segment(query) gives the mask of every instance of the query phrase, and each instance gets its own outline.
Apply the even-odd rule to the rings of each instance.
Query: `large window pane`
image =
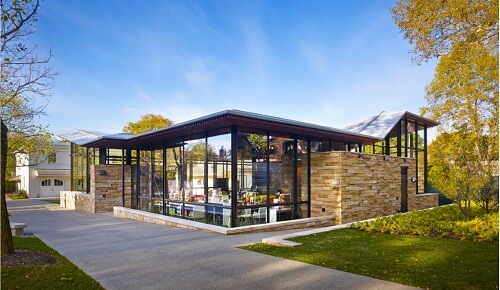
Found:
[[[72,189],[70,190],[77,191],[82,191],[86,192],[88,189],[87,178],[88,172],[88,168],[89,164],[88,163],[87,148],[74,144],[72,144],[72,150],[71,154],[73,159],[72,178]]]
[[[183,215],[182,204],[183,198],[182,191],[183,169],[183,164],[182,147],[175,147],[166,149],[166,183],[166,188],[167,192],[166,197],[166,205],[167,210],[166,215],[179,216],[179,217]]]
[[[268,148],[267,134],[244,133],[244,129],[238,134],[238,182],[239,186],[238,197],[237,226],[265,223],[267,222],[267,208],[268,204],[267,187],[267,146]]]
[[[224,134],[222,135],[214,136],[207,138],[208,164],[208,188],[207,215],[206,222],[209,223],[228,227],[230,226],[231,208],[231,202],[230,198],[231,188],[231,134]]]
[[[307,140],[303,139],[298,139],[297,163],[297,202],[309,201],[308,200],[308,163],[307,144]]]
[[[288,220],[292,218],[291,210],[292,198],[294,187],[294,140],[290,138],[276,137],[270,137],[270,142],[271,152],[269,164],[270,168],[269,173],[270,177],[270,203],[274,205],[270,209],[269,222],[275,222],[284,220]]]
[[[199,139],[197,140],[187,141],[184,149],[185,161],[185,170],[184,193],[186,202],[203,203],[205,202],[205,168],[206,148],[205,139]]]
[[[179,147],[174,148],[169,148],[166,150],[167,158],[166,163],[167,161],[166,169],[167,189],[168,193],[167,198],[168,200],[177,201],[182,201],[181,184],[181,165],[182,167],[181,148]]]

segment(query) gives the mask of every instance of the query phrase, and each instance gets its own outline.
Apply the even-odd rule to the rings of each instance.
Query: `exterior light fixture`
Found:
[[[415,176],[412,176],[410,179],[411,182],[414,183],[418,180],[417,179]]]

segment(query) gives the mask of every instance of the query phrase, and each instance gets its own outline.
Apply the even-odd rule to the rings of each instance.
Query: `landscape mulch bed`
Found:
[[[45,266],[57,263],[57,259],[53,256],[49,254],[41,252],[23,249],[16,249],[13,254],[6,254],[1,256],[1,267],[20,266]]]

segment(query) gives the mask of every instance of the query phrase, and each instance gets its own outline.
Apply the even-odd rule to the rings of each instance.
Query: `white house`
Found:
[[[56,142],[52,144],[57,151],[44,158],[42,158],[43,162],[32,166],[27,165],[35,163],[35,158],[25,154],[16,154],[16,170],[17,190],[25,190],[28,194],[28,198],[51,197],[59,197],[61,191],[70,190],[70,143]]]

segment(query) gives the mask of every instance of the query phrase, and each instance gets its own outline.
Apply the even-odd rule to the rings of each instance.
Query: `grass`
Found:
[[[42,199],[43,201],[56,204],[60,204],[60,199],[58,198],[56,199]]]
[[[258,244],[242,247],[243,249],[338,270],[354,273],[379,279],[422,288],[437,289],[498,289],[498,242],[491,243],[435,238],[391,235],[365,232],[351,229],[343,229],[324,233],[291,239],[304,244],[300,247],[292,248],[277,247],[264,244]]]
[[[21,193],[17,194],[16,193],[12,193],[10,194],[6,194],[10,199],[15,200],[27,199],[27,196]]]
[[[381,218],[372,223],[353,226],[364,231],[349,228],[289,239],[303,244],[299,247],[285,248],[262,244],[249,245],[240,248],[252,251],[329,268],[422,288],[433,289],[498,289],[499,277],[498,212],[489,215],[479,214],[471,221],[463,221],[452,206],[428,211],[415,212],[410,215],[398,215],[394,218]],[[453,234],[446,235],[446,230]]]
[[[1,272],[1,281],[2,289],[104,289],[101,285],[90,277],[64,257],[37,238],[29,238],[13,237],[14,241],[14,245],[16,249],[29,249],[48,253],[54,256],[59,261],[55,264],[47,266],[26,266],[2,267]]]

